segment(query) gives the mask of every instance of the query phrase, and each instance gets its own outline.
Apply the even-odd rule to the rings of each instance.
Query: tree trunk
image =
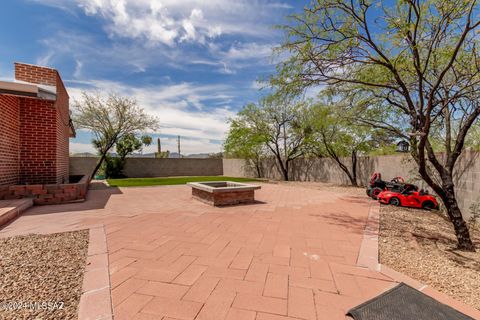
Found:
[[[96,166],[91,175],[91,179],[94,179],[94,177],[97,172],[101,166],[106,157],[106,153],[103,153],[99,161]]]
[[[358,187],[358,184],[355,176],[349,175],[349,178],[352,186],[357,187]]]
[[[356,150],[353,150],[352,153],[351,157],[352,159],[352,169],[351,182],[352,186],[358,187],[357,176],[357,154]]]
[[[356,175],[356,171],[354,176],[353,176],[347,166],[342,163],[340,159],[336,156],[335,156],[331,158],[335,159],[334,160],[345,174],[346,174],[352,186],[357,186]]]
[[[458,243],[458,249],[463,250],[475,252],[475,247],[471,239],[470,233],[467,224],[463,218],[462,213],[458,205],[454,191],[453,187],[448,187],[450,188],[445,188],[444,193],[441,197],[454,228]]]
[[[289,181],[288,172],[288,161],[284,162],[286,163],[284,164],[281,156],[279,152],[274,152],[276,151],[275,150],[271,148],[271,149],[274,154],[276,158],[276,166],[280,173],[283,177],[285,181]],[[278,151],[278,147],[277,150]]]
[[[258,178],[262,178],[261,161],[258,159],[253,159],[249,161],[252,161],[255,168],[256,173],[256,177]]]
[[[442,187],[433,181],[427,172],[425,164],[420,161],[419,166],[419,172],[423,179],[437,194],[441,199],[445,206],[449,219],[453,225],[458,244],[458,249],[468,251],[475,252],[475,247],[471,239],[468,227],[463,217],[460,209],[457,203],[452,175],[446,171],[441,175]]]
[[[285,181],[289,181],[289,173],[288,175],[289,167],[289,163],[290,162],[286,161],[285,166],[282,166],[283,176]]]

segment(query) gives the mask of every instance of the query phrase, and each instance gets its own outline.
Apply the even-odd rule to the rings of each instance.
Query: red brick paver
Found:
[[[375,260],[361,260],[362,266],[356,266],[372,201],[363,198],[298,187],[264,184],[256,194],[259,203],[251,205],[216,208],[192,199],[189,186],[178,186],[91,190],[85,203],[55,206],[35,207],[1,231],[0,237],[31,232],[47,233],[103,226],[106,231],[113,311],[116,319],[285,319],[315,319],[344,320],[348,309],[396,285],[395,278],[375,271]],[[364,246],[362,250],[368,253],[372,245]]]

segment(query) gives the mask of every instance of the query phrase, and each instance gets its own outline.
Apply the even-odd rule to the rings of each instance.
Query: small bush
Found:
[[[121,158],[117,157],[113,157],[107,156],[105,160],[105,174],[106,178],[125,178],[125,176],[123,173],[124,164],[125,160]]]

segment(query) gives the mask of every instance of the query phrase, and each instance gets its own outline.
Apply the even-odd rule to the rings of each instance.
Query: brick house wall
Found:
[[[69,97],[67,92],[58,72],[54,69],[19,63],[15,63],[15,79],[39,85],[54,86],[56,89],[56,100],[5,94],[0,94],[0,133],[2,137],[0,141],[0,185],[25,184],[46,184],[67,183],[69,178],[69,140],[70,134]]]
[[[32,65],[20,63],[15,63],[15,79],[18,80],[36,84],[40,84],[52,86],[57,86],[57,78],[58,72],[54,69]]]
[[[0,111],[1,109],[0,123],[0,185],[9,185],[18,183],[20,166],[19,161],[19,155],[20,151],[19,146],[19,139],[20,135],[19,120],[20,116],[19,111],[19,100],[17,97],[5,95],[0,95]]]
[[[61,183],[68,182],[69,174],[69,146],[70,128],[69,123],[70,119],[69,108],[69,97],[62,80],[57,72],[56,76],[57,90],[57,98],[55,106],[56,114],[56,171],[57,183]]]
[[[46,100],[41,100],[34,98],[20,98],[20,126],[21,130],[20,143],[20,184],[50,184],[57,183],[56,170],[57,161],[56,158],[56,113],[54,101]]]

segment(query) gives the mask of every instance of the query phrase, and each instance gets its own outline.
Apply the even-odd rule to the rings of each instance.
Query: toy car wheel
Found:
[[[367,196],[372,197],[372,190],[374,189],[371,188],[367,188],[366,191]]]
[[[389,204],[396,206],[400,206],[401,204],[399,199],[395,197],[394,197],[389,200]]]
[[[373,188],[371,192],[371,197],[374,199],[378,199],[378,195],[383,191],[381,188],[375,187],[377,188]]]
[[[426,210],[431,210],[435,208],[435,206],[433,202],[428,200],[422,203],[422,208]]]

